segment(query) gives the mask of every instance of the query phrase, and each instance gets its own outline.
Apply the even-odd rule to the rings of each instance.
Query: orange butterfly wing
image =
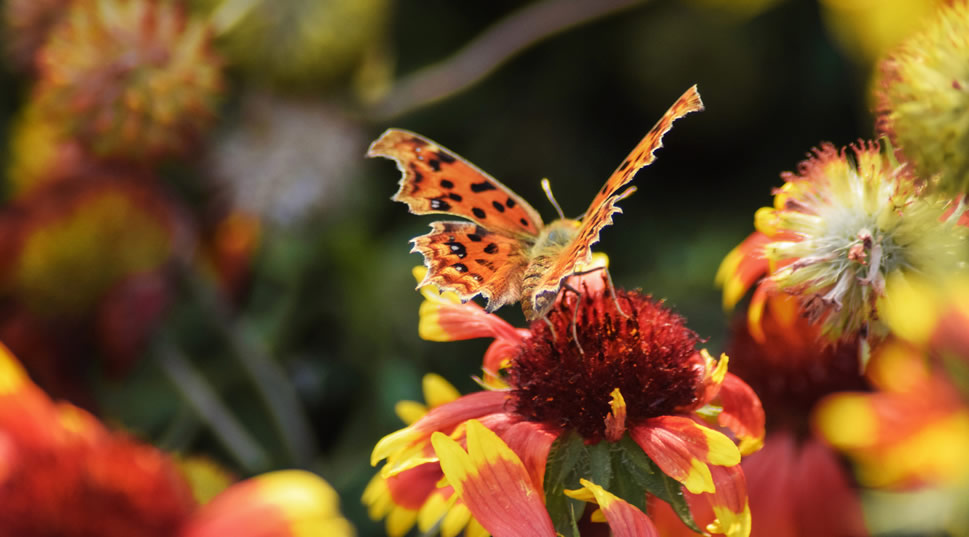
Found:
[[[528,252],[543,227],[539,214],[530,205],[501,183],[454,153],[415,133],[398,129],[388,129],[370,147],[366,156],[383,156],[394,160],[402,174],[399,190],[392,199],[408,204],[411,212],[417,214],[441,213],[464,217],[473,222],[433,222],[431,232],[413,239],[413,250],[423,255],[428,272],[418,287],[431,284],[456,293],[463,301],[481,293],[487,300],[487,310],[492,311],[505,304],[517,302],[521,295],[521,279],[528,262]]]
[[[585,262],[591,254],[591,246],[598,242],[601,229],[613,223],[612,214],[622,211],[614,204],[627,193],[622,189],[631,182],[638,170],[652,163],[655,159],[655,151],[662,146],[662,137],[671,129],[673,122],[689,113],[702,110],[703,105],[695,85],[683,94],[669,109],[612,174],[592,202],[575,237],[555,259],[527,298],[539,316],[543,316],[551,305],[550,301],[542,309],[535,301],[536,297],[550,292],[557,294],[563,280],[573,273],[577,264]]]
[[[431,224],[431,233],[413,239],[413,251],[423,254],[428,271],[424,279],[418,287],[429,284],[453,291],[463,300],[467,300],[479,293],[487,299],[487,311],[493,311],[506,304],[517,302],[521,294],[522,275],[528,263],[527,251],[520,240],[501,233],[489,231],[472,222],[454,221],[439,221]]]
[[[441,213],[464,217],[490,230],[524,238],[535,238],[543,226],[541,218],[535,209],[503,184],[454,153],[428,139],[409,131],[398,129],[389,129],[370,145],[367,157],[381,156],[395,160],[402,174],[399,191],[391,199],[406,203],[413,214],[426,214]]]

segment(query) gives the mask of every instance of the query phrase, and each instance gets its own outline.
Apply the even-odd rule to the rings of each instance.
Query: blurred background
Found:
[[[199,0],[183,3],[154,0],[6,0],[4,11],[6,57],[0,87],[0,121],[5,126],[3,202],[0,214],[0,337],[48,394],[88,409],[105,422],[171,452],[206,455],[240,478],[275,468],[310,468],[332,482],[360,535],[382,535],[382,523],[370,522],[358,498],[374,471],[367,460],[375,440],[401,426],[392,409],[400,399],[419,400],[422,374],[438,372],[464,392],[472,389],[487,342],[427,343],[416,335],[419,302],[410,269],[422,261],[407,243],[436,218],[410,215],[404,205],[390,201],[400,174],[389,160],[365,160],[366,145],[389,126],[414,130],[446,146],[505,183],[551,220],[556,215],[539,187],[546,176],[567,216],[580,215],[606,178],[674,100],[697,83],[707,110],[681,120],[666,137],[656,163],[637,175],[637,188],[595,249],[609,254],[614,283],[663,297],[714,350],[721,350],[728,321],[712,279],[722,257],[751,231],[754,210],[771,202],[771,189],[820,141],[841,146],[873,135],[869,81],[877,55],[911,31],[936,3],[930,0],[559,0],[476,2],[433,0]],[[517,305],[499,312],[517,326],[525,323]]]

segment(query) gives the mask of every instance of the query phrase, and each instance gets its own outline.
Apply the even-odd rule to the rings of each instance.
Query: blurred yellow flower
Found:
[[[934,12],[941,0],[820,0],[822,15],[829,31],[845,52],[857,61],[866,65],[870,64],[878,57],[891,47],[895,45],[917,28],[921,21]]]

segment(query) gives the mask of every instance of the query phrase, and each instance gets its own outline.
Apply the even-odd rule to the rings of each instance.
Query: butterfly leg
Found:
[[[630,316],[624,312],[619,303],[617,293],[612,279],[611,274],[607,268],[604,268],[605,273],[607,280],[608,286],[615,306],[620,315],[627,319],[630,319]]]
[[[620,315],[629,320],[630,316],[624,312],[619,303],[615,287],[609,271],[607,267],[603,267],[599,266],[585,271],[574,272],[571,276],[583,276],[600,270],[604,271],[607,280],[607,284],[615,306]],[[569,286],[565,288],[578,292]]]
[[[541,318],[544,320],[548,327],[551,333],[552,338],[553,342],[557,337],[555,329],[553,323],[548,319],[547,315]]]
[[[564,290],[573,292],[576,296],[576,301],[573,313],[571,327],[573,339],[581,355],[584,355],[584,351],[579,341],[577,331],[577,316],[582,297],[582,293],[567,283],[562,286]]]

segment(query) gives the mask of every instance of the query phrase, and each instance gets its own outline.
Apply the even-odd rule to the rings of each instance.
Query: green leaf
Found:
[[[612,460],[615,467],[615,473],[612,485],[609,490],[611,493],[633,505],[646,513],[646,495],[645,488],[634,477],[634,473],[628,471],[628,464],[624,463],[620,457],[617,457]]]
[[[586,446],[589,460],[589,473],[582,477],[585,477],[594,483],[608,490],[611,483],[613,474],[612,459],[612,455],[609,442],[600,442],[591,446]]]
[[[663,478],[666,484],[667,493],[670,499],[666,500],[684,524],[697,533],[702,533],[699,527],[693,517],[684,495],[682,485],[671,477],[663,474]]]
[[[613,493],[634,505],[640,506],[644,501],[645,493],[650,493],[668,503],[683,522],[694,531],[702,533],[695,521],[683,494],[681,486],[679,482],[663,473],[632,439],[626,435],[615,447],[618,452],[617,463],[629,474],[624,478],[634,483],[640,488],[639,492],[633,491],[625,492],[633,496],[628,497],[617,492]],[[617,475],[622,472],[617,471]]]
[[[550,450],[546,466],[545,488],[547,492],[551,490],[556,490],[560,492],[566,488],[566,480],[577,466],[584,466],[588,457],[585,445],[581,437],[574,433],[570,432],[557,439]]]
[[[566,497],[563,490],[580,488],[579,478],[587,474],[589,466],[589,454],[581,437],[572,432],[559,438],[551,448],[546,466],[544,489],[547,509],[557,533],[567,537],[579,537],[576,520],[581,517],[585,508],[585,502]]]

